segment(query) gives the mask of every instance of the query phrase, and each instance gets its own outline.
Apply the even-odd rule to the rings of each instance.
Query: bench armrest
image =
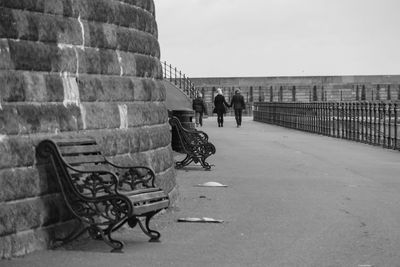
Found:
[[[123,188],[127,186],[130,190],[134,190],[142,187],[146,188],[155,187],[155,175],[154,171],[150,168],[145,166],[120,166],[113,163],[106,159],[107,163],[117,169],[117,174],[119,182],[119,188]]]

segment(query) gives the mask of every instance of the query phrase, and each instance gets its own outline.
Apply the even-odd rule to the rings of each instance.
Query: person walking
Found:
[[[235,117],[237,125],[237,127],[241,127],[242,117],[242,112],[245,108],[245,105],[244,98],[241,94],[240,88],[235,91],[235,95],[232,97],[230,107],[232,107],[233,105]]]
[[[193,101],[192,105],[193,109],[195,112],[195,117],[196,127],[198,127],[200,125],[202,128],[203,120],[203,114],[206,114],[207,116],[207,111],[206,106],[202,97],[202,95],[199,91],[197,94],[197,96]]]
[[[227,107],[229,107],[229,105],[226,101],[224,95],[222,94],[222,90],[223,89],[219,88],[217,90],[217,96],[215,96],[214,101],[214,113],[217,113],[217,117],[218,127],[223,127],[223,117],[227,110]]]

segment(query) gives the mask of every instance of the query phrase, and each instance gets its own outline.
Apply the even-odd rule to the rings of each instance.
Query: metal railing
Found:
[[[277,103],[259,102],[254,104],[253,116],[255,121],[263,122],[304,131],[371,144],[393,149],[400,149],[399,137],[398,135],[400,122],[398,108],[399,104],[390,102],[324,102],[302,103]]]
[[[193,83],[191,82],[189,77],[182,73],[182,71],[164,61],[165,62],[161,62],[163,70],[163,80],[167,80],[179,88],[190,98],[195,98],[196,96],[197,91]]]

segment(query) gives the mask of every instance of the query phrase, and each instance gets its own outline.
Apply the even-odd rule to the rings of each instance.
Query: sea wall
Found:
[[[202,92],[207,103],[212,107],[212,100],[215,94],[217,88],[222,88],[225,96],[228,100],[232,97],[236,89],[240,89],[246,101],[250,103],[257,102],[303,102],[326,101],[400,101],[400,75],[372,75],[368,76],[309,76],[255,77],[213,77],[191,78],[191,80],[199,91]]]

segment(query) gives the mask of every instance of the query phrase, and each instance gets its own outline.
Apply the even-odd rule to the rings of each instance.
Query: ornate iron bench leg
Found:
[[[205,158],[201,158],[200,162],[201,162],[202,167],[206,169],[206,170],[210,170],[212,165],[211,165],[205,161]]]
[[[122,250],[124,246],[124,243],[118,240],[113,239],[111,236],[112,232],[114,232],[114,230],[115,226],[110,226],[105,230],[100,232],[102,238],[105,243],[113,248],[111,251],[111,252],[116,253],[120,253],[124,252]]]
[[[193,160],[193,158],[189,155],[187,155],[182,161],[176,162],[175,166],[179,169],[184,167],[185,166],[186,166],[192,162]]]
[[[153,230],[149,228],[149,224],[152,217],[160,211],[156,211],[146,215],[145,224],[144,226],[142,220],[138,220],[139,225],[142,230],[146,235],[150,237],[149,243],[150,242],[160,242],[160,240],[161,234],[157,231]]]

